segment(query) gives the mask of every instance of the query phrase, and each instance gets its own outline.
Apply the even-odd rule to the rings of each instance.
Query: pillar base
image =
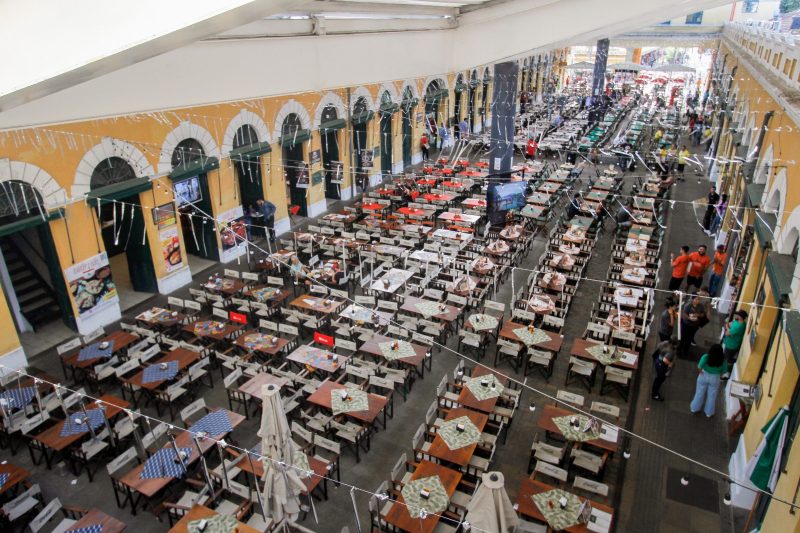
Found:
[[[169,294],[182,287],[191,283],[192,279],[190,268],[187,266],[157,280],[158,286],[158,290],[160,294]]]
[[[23,348],[21,346],[0,356],[0,376],[3,376],[11,372],[19,369],[23,369],[27,366],[28,362]]]

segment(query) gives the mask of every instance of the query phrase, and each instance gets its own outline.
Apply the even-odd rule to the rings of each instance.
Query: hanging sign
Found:
[[[159,232],[165,229],[176,225],[177,221],[174,202],[170,202],[168,203],[157,207],[152,210],[153,221],[157,225]]]
[[[112,278],[107,253],[103,252],[65,269],[65,276],[73,299],[77,307],[81,319],[85,319],[97,313],[119,301],[117,290]]]
[[[172,272],[182,267],[183,263],[182,252],[177,227],[174,227],[160,232],[159,236],[166,273]]]
[[[340,161],[330,161],[330,169],[331,183],[336,184],[342,184],[344,174],[343,169],[343,163]]]

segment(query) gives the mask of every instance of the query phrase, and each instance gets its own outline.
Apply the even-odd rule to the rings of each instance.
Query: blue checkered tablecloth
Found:
[[[168,361],[166,369],[162,370],[159,364],[151,365],[144,369],[143,374],[142,383],[148,383],[169,380],[175,377],[178,371],[178,361]]]
[[[89,430],[87,424],[77,421],[83,419],[83,412],[78,412],[80,413],[71,414],[65,421],[60,434],[63,437],[81,434]],[[97,408],[85,411],[91,425],[92,429],[96,429],[103,425],[105,416],[104,412],[101,409]]]
[[[169,477],[175,478],[183,476],[186,470],[186,466],[178,462],[176,457],[174,448],[169,447],[160,449],[155,453],[145,462],[144,467],[140,475],[140,479],[145,479]],[[186,447],[184,448],[178,448],[180,452],[184,453],[186,457],[185,462],[191,455],[191,448]]]
[[[33,386],[29,387],[12,388],[7,390],[0,394],[0,398],[6,399],[7,404],[7,408],[14,409],[20,409],[26,407],[32,400],[35,395],[35,390]]]
[[[94,524],[94,525],[78,528],[73,529],[69,529],[66,533],[102,533],[102,524]]]
[[[105,349],[100,347],[101,342],[94,343],[84,347],[80,351],[77,359],[79,362],[83,361],[110,357],[113,353],[114,341],[108,341],[108,345]]]
[[[225,411],[222,410],[209,413],[193,424],[189,431],[194,434],[201,432],[205,432],[207,436],[214,436],[227,434],[233,430],[232,425]]]
[[[8,473],[3,473],[1,474],[0,475],[0,488],[4,486],[10,476],[10,474]]]

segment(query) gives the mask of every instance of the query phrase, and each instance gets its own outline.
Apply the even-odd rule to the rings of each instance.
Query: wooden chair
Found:
[[[545,476],[554,482],[558,486],[562,483],[567,483],[568,477],[568,472],[564,469],[543,461],[539,460],[536,461],[531,479],[535,479],[540,476]]]
[[[565,386],[569,384],[573,378],[577,378],[586,388],[589,393],[591,391],[595,381],[597,366],[595,362],[583,360],[577,357],[571,356],[570,358],[568,370],[565,380]]]
[[[619,369],[612,366],[606,366],[601,383],[600,393],[603,394],[610,389],[616,389],[627,402],[629,394],[633,372],[629,370]]]
[[[122,476],[134,462],[138,464],[141,462],[139,457],[135,448],[131,447],[120,454],[105,466],[108,472],[117,505],[121,509],[126,508],[127,504],[131,499],[132,495],[127,486],[123,484],[120,480]],[[132,514],[136,515],[136,509],[132,508]]]
[[[573,405],[577,407],[583,407],[585,403],[584,396],[563,390],[558,390],[556,394],[556,398],[562,401]]]
[[[525,377],[532,371],[540,372],[547,382],[551,376],[552,377],[554,367],[555,357],[552,352],[530,348],[528,350],[528,359],[524,373]]]

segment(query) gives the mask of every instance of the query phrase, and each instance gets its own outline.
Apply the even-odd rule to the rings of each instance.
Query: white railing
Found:
[[[773,22],[747,24],[743,23],[727,23],[723,31],[724,36],[730,41],[737,45],[737,51],[743,53],[752,61],[766,69],[772,74],[790,91],[800,91],[800,48],[794,35],[777,31],[773,27]]]

